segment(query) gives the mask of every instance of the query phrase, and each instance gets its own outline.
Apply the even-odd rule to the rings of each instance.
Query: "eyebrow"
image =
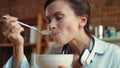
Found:
[[[52,16],[55,16],[59,14],[60,13],[62,12],[60,11],[55,12]],[[50,19],[50,16],[47,16],[47,19]]]

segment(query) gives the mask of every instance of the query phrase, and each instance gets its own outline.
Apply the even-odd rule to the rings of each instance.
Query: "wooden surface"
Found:
[[[36,46],[35,50],[36,48],[35,52],[38,54],[43,54],[47,53],[48,49],[48,47],[49,37],[45,35],[41,35],[40,33],[37,33],[37,41]],[[47,29],[47,24],[45,20],[43,15],[39,14],[38,17],[37,27],[41,30],[43,30]]]
[[[0,47],[12,47],[13,45],[14,44],[10,43],[5,44],[7,43],[2,43],[1,45],[0,43]],[[24,46],[29,47],[30,46],[35,47],[36,44],[34,43],[25,43]]]

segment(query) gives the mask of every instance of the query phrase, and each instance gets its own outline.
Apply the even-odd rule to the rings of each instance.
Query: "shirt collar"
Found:
[[[90,41],[90,46],[91,46],[93,42],[95,43],[93,45],[95,46],[92,46],[95,50],[95,53],[100,54],[104,54],[106,49],[108,48],[105,46],[105,42],[101,40],[100,40],[94,36],[93,37],[94,41],[93,41]],[[62,49],[62,54],[64,49],[65,51],[67,50],[68,52],[68,49],[65,49],[65,48],[69,47],[68,46],[64,48],[64,46]],[[91,47],[89,48],[91,51]]]
[[[105,46],[105,42],[96,38],[95,36],[94,39],[94,46],[96,50],[96,53],[99,54],[104,54],[107,47]]]

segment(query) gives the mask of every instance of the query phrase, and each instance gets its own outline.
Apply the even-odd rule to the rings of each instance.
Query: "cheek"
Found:
[[[78,30],[78,24],[74,22],[76,21],[74,20],[65,20],[62,22],[58,23],[58,28],[63,31],[65,31],[65,30],[69,32],[73,32],[77,30]]]
[[[77,21],[70,18],[68,18],[70,19],[66,18],[60,21],[59,22],[58,24],[57,22],[57,28],[60,33],[57,37],[58,38],[54,39],[58,45],[64,45],[68,43],[69,42],[74,39],[78,32],[78,24],[76,23]]]
[[[66,23],[62,24],[64,23],[60,23],[58,27],[58,31],[60,32],[58,36],[53,38],[56,43],[58,46],[62,46],[68,43],[72,38],[71,37],[73,36],[70,35],[71,31],[70,27],[69,29],[69,24],[64,24]]]
[[[58,27],[64,36],[65,35],[66,37],[70,36],[74,36],[79,30],[79,26],[78,23],[75,22],[77,21],[70,19],[72,20],[63,20],[65,21],[60,23],[59,22]]]
[[[56,43],[58,43],[58,45],[64,45],[71,41],[73,38],[74,40],[74,38],[76,35],[77,30],[76,32],[77,29],[76,26],[72,24],[65,24],[58,27],[62,27],[60,28],[59,28],[61,32],[58,39],[57,38]]]
[[[69,24],[68,23],[66,30],[67,28],[67,30],[69,33],[69,35],[73,35],[74,36],[78,31],[78,25],[73,22]],[[74,24],[73,25],[73,23],[74,23]]]

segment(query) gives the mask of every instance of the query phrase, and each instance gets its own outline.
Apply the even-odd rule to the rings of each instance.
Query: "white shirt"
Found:
[[[86,66],[83,66],[83,68],[120,68],[120,48],[116,45],[108,43],[105,42],[100,40],[95,37],[94,36],[95,44],[94,45],[96,50],[95,51],[94,57],[93,57],[91,62]],[[20,66],[20,68],[30,68],[29,64],[26,58],[27,57],[25,57],[22,62]],[[4,68],[12,68],[13,58],[12,56],[5,65]]]

